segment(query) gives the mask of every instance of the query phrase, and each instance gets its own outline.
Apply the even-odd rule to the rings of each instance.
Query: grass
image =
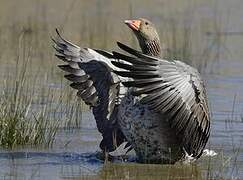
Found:
[[[43,145],[48,147],[52,145],[54,141],[56,133],[58,129],[59,125],[58,121],[51,121],[47,116],[47,112],[45,107],[41,108],[38,112],[34,113],[33,111],[33,102],[34,92],[30,89],[35,87],[35,81],[32,85],[28,83],[26,75],[31,57],[30,52],[31,47],[27,47],[26,40],[22,40],[25,38],[25,31],[18,36],[18,49],[15,49],[18,51],[16,59],[16,65],[13,69],[13,76],[7,76],[5,80],[4,86],[2,87],[2,91],[0,103],[0,146],[7,148],[13,148],[20,145],[32,145],[30,146],[39,145]]]
[[[13,112],[13,108],[5,104],[1,104],[0,109],[1,107],[0,122],[0,146],[7,148],[14,148],[20,145],[24,146],[25,145],[35,146],[38,145],[42,145],[46,147],[50,147],[53,143],[59,126],[59,124],[52,121],[50,121],[43,116],[42,113],[34,115],[34,119],[28,117],[28,109],[23,108]]]
[[[0,98],[0,146],[7,148],[15,148],[19,146],[39,146],[50,147],[53,145],[57,131],[61,128],[81,127],[80,126],[82,111],[81,111],[83,104],[80,100],[76,100],[74,94],[68,86],[62,91],[58,90],[61,88],[52,88],[48,87],[52,82],[50,80],[51,74],[47,72],[42,72],[42,68],[35,68],[33,61],[35,57],[33,48],[40,48],[42,43],[34,44],[36,39],[41,37],[31,37],[32,31],[30,26],[19,30],[15,27],[15,32],[17,33],[12,34],[15,38],[13,47],[14,55],[10,56],[14,59],[10,70],[6,70],[3,75]],[[38,56],[45,58],[45,55],[38,51]],[[51,56],[47,55],[49,59]]]
[[[57,26],[62,30],[65,37],[80,45],[111,50],[117,49],[115,42],[120,41],[138,48],[136,40],[129,29],[122,23],[123,19],[144,16],[154,21],[160,33],[162,43],[166,45],[165,58],[183,60],[196,67],[203,73],[219,56],[220,49],[213,51],[208,40],[204,35],[208,32],[220,32],[220,22],[212,18],[205,19],[198,23],[184,21],[188,17],[179,15],[185,11],[189,5],[193,6],[196,2],[175,0],[174,2],[162,1],[166,6],[153,2],[149,4],[144,1],[131,1],[127,2],[121,1],[107,1],[103,2],[93,1],[88,3],[84,1],[72,1],[71,3],[63,1],[34,1],[26,0],[22,2],[0,2],[6,4],[7,11],[0,6],[0,59],[1,63],[0,74],[0,147],[13,148],[26,145],[51,147],[53,144],[58,131],[63,128],[82,127],[82,112],[88,110],[87,106],[77,99],[75,93],[68,85],[67,81],[63,79],[63,73],[57,69],[58,60],[55,60],[51,43],[50,36],[54,34],[54,30]],[[206,179],[223,178],[229,168],[228,158],[223,152],[218,163],[223,166],[217,166],[214,159],[207,159],[205,167],[207,174]],[[114,175],[121,178],[126,173],[132,173],[128,167],[105,167],[100,176],[104,178]],[[222,37],[215,37],[212,43],[220,47],[223,41]],[[162,173],[168,173],[166,177],[171,178],[168,171],[173,172],[179,170],[165,167]],[[144,169],[136,166],[132,169],[138,177]],[[194,17],[197,12],[190,12],[188,16]],[[197,170],[192,172],[199,178]],[[143,173],[150,174],[150,168]],[[240,152],[235,151],[235,156]],[[160,169],[154,171],[160,173]],[[109,175],[108,171],[114,173]],[[14,10],[15,15],[11,16]],[[179,168],[180,172],[185,172]]]

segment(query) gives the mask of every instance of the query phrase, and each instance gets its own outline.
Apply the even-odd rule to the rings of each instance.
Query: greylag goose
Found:
[[[125,55],[121,53],[115,52],[110,53],[105,51],[81,48],[65,40],[58,33],[58,38],[54,40],[57,53],[56,56],[68,63],[59,67],[65,71],[70,73],[66,78],[73,82],[70,86],[78,90],[78,95],[88,104],[92,106],[98,129],[103,134],[103,141],[106,137],[105,133],[109,134],[103,149],[111,151],[116,148],[108,148],[110,143],[114,147],[127,140],[134,149],[140,162],[153,163],[174,163],[180,160],[184,160],[187,155],[195,159],[200,157],[208,140],[210,132],[210,121],[206,91],[205,86],[197,70],[194,68],[180,61],[170,61],[160,58],[161,54],[161,49],[159,37],[155,27],[151,22],[145,19],[125,21],[137,37],[142,52],[133,49],[123,44],[118,42],[118,46],[131,55]],[[112,138],[115,143],[108,142]]]

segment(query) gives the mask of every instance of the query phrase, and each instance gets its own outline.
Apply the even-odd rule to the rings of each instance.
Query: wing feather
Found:
[[[81,98],[85,103],[91,106],[94,114],[97,125],[98,130],[102,133],[103,139],[100,145],[103,150],[109,151],[113,151],[115,147],[113,142],[114,134],[117,131],[116,141],[117,145],[121,144],[125,139],[124,135],[121,132],[117,126],[116,119],[116,107],[120,94],[120,78],[116,74],[111,71],[112,68],[118,70],[111,62],[108,58],[113,58],[113,54],[102,50],[95,50],[88,48],[82,48],[64,39],[56,29],[57,36],[53,40],[54,44],[54,48],[56,52],[56,56],[65,63],[58,67],[68,74],[66,74],[63,76],[71,82],[70,86],[77,91],[77,96]]]
[[[134,56],[123,55],[112,52],[116,58],[122,60],[122,63],[112,63],[115,65],[124,70],[113,71],[117,74],[124,77],[129,77],[133,79],[132,81],[122,83],[128,87],[134,87],[132,95],[140,97],[140,102],[148,105],[150,109],[157,113],[161,113],[167,116],[172,127],[181,139],[183,146],[188,153],[193,155],[193,157],[200,157],[208,139],[210,131],[210,120],[205,86],[197,70],[186,64],[180,61],[169,61],[145,55],[121,43],[117,43],[119,47]],[[139,65],[139,71],[135,67]]]

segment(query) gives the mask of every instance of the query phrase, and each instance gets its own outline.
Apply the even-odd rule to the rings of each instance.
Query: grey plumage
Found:
[[[124,85],[130,87],[137,87],[132,89],[132,95],[137,96],[141,96],[140,103],[147,104],[150,110],[154,111],[156,113],[160,113],[166,116],[171,127],[176,134],[178,138],[181,138],[182,145],[188,153],[197,158],[201,155],[205,146],[209,136],[210,122],[206,93],[204,84],[197,70],[182,62],[178,61],[169,61],[141,54],[139,54],[128,47],[119,43],[119,47],[135,56],[115,56],[118,54],[114,54],[114,58],[119,58],[130,63],[129,69],[125,63],[119,63],[119,67],[124,69],[127,71],[115,71],[118,75],[126,77],[133,77],[134,80],[129,82],[124,82]],[[136,71],[136,63],[138,58],[143,60],[144,64],[144,71]],[[157,71],[149,70],[149,67],[155,67],[150,63],[154,61],[158,62]],[[141,76],[141,74],[145,74],[147,76]],[[140,82],[150,82],[148,84]],[[151,73],[155,76],[150,76]],[[130,66],[134,66],[134,68],[130,67]]]
[[[92,107],[93,113],[96,120],[98,130],[102,133],[103,139],[100,145],[104,151],[110,151],[115,149],[115,146],[127,141],[131,144],[141,162],[164,163],[173,163],[184,158],[189,154],[190,157],[199,158],[208,140],[210,132],[210,121],[206,91],[204,84],[197,70],[186,64],[180,61],[168,61],[158,57],[161,55],[160,43],[158,35],[153,24],[145,19],[126,21],[126,23],[134,32],[139,42],[142,52],[136,50],[118,42],[118,46],[123,50],[130,55],[125,55],[116,51],[110,52],[79,47],[62,38],[57,30],[57,38],[53,40],[55,44],[56,56],[66,64],[58,66],[67,73],[64,77],[73,83],[69,85],[78,91],[77,96],[81,97],[86,103]]]
[[[63,76],[71,82],[70,86],[77,90],[77,96],[82,98],[84,102],[92,107],[93,113],[96,120],[98,130],[102,133],[103,139],[100,146],[105,151],[111,151],[115,149],[115,146],[121,144],[125,139],[125,138],[117,126],[116,117],[117,116],[112,113],[116,113],[117,104],[119,97],[120,85],[121,87],[120,81],[117,75],[110,71],[110,66],[114,67],[106,56],[111,57],[112,54],[101,50],[94,50],[87,48],[82,48],[68,41],[61,37],[60,33],[56,30],[57,34],[57,38],[53,39],[54,45],[56,52],[56,56],[66,64],[59,65],[59,68],[68,73]],[[116,134],[116,139],[113,138]]]

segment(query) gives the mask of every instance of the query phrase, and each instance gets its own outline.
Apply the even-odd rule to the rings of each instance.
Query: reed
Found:
[[[13,52],[9,58],[11,59],[6,66],[7,66],[2,78],[0,100],[0,146],[7,148],[14,148],[20,145],[40,146],[49,147],[53,145],[57,131],[61,128],[80,127],[82,114],[82,102],[76,99],[75,95],[68,86],[62,90],[53,83],[52,78],[53,76],[52,71],[48,72],[44,71],[46,65],[40,63],[36,68],[36,53],[39,59],[52,59],[52,56],[46,48],[46,53],[37,51],[35,49],[43,49],[44,45],[40,39],[44,37],[42,33],[34,33],[37,29],[34,24],[22,27],[15,24],[11,34],[13,41],[6,49],[11,48]],[[8,65],[12,63],[11,69],[8,69]],[[5,48],[3,44],[1,44],[3,48]],[[54,65],[50,68],[54,69]],[[6,51],[4,55],[8,54]],[[0,59],[3,60],[4,56]]]
[[[21,8],[21,12],[10,9],[0,16],[0,55],[1,67],[0,76],[0,147],[13,148],[26,145],[51,147],[55,141],[55,137],[58,131],[64,128],[82,127],[82,112],[87,111],[88,107],[79,99],[77,99],[75,92],[68,86],[68,82],[64,80],[62,72],[57,69],[58,62],[55,58],[51,44],[50,36],[54,34],[54,28],[59,27],[63,32],[64,36],[79,45],[110,50],[118,49],[115,45],[116,41],[121,41],[136,47],[137,43],[135,38],[128,28],[121,24],[123,19],[137,17],[144,13],[152,20],[156,17],[160,17],[159,21],[154,21],[161,35],[161,40],[165,44],[166,58],[182,60],[196,67],[201,71],[205,71],[214,61],[213,59],[219,59],[220,47],[224,43],[222,37],[215,37],[212,42],[204,36],[206,31],[220,32],[220,21],[218,25],[215,19],[208,20],[202,27],[196,28],[189,23],[183,21],[178,15],[170,14],[162,14],[161,7],[154,5],[152,10],[143,0],[141,7],[147,12],[137,12],[137,1],[112,1],[106,0],[105,2],[95,1],[90,5],[88,1],[73,1],[66,6],[59,2],[47,1],[34,1],[26,0],[23,4],[17,1],[13,3]],[[187,177],[201,179],[198,168],[192,166],[182,167],[154,166],[137,167],[140,165],[122,166],[123,167],[106,166],[99,176],[105,178],[109,177],[115,178],[140,177],[145,174],[147,179],[151,177],[151,171],[160,180],[162,176],[172,180],[174,174],[178,179],[183,174]],[[206,179],[223,179],[224,175],[229,174],[229,157],[222,153],[217,163],[223,165],[219,167],[211,157],[205,161]],[[233,160],[235,164],[240,150],[236,148]],[[22,10],[27,7],[35,7],[34,12],[26,10]],[[179,6],[184,7],[186,3],[178,0]],[[218,48],[215,52],[212,47],[215,43]],[[14,17],[11,12],[17,13]],[[192,172],[187,170],[191,168]]]

